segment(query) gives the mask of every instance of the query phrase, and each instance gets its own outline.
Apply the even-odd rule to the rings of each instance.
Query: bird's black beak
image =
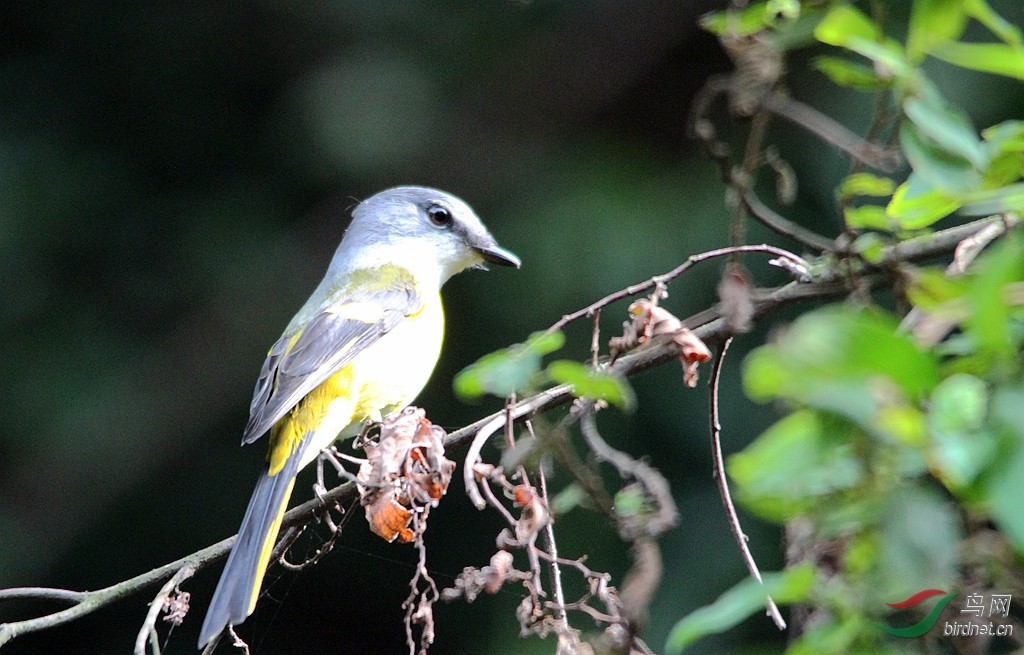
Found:
[[[474,248],[486,262],[504,266],[511,266],[516,268],[520,268],[521,262],[519,258],[511,252],[495,244],[485,246],[476,246]]]

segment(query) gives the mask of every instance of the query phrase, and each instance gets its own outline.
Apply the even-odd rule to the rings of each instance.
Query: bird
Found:
[[[350,222],[321,282],[270,348],[256,383],[241,444],[253,443],[269,432],[268,452],[235,541],[209,605],[199,636],[200,650],[230,625],[239,625],[254,611],[269,560],[299,470],[316,460],[321,451],[338,440],[357,435],[366,423],[379,421],[409,405],[424,387],[439,357],[444,331],[444,313],[439,290],[450,277],[469,268],[486,268],[487,263],[520,268],[520,258],[500,246],[468,204],[452,194],[423,186],[399,186],[382,191],[355,205]]]

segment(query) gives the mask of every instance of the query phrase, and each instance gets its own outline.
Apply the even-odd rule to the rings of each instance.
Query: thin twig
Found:
[[[488,482],[487,478],[482,478],[479,485],[487,499],[488,503],[494,508],[498,510],[506,520],[510,527],[514,528],[518,522],[515,518],[495,495]]]
[[[781,92],[774,92],[765,98],[764,107],[770,111],[813,133],[830,144],[842,150],[852,157],[874,168],[887,172],[894,172],[901,161],[897,152],[884,149],[864,139],[827,115],[810,106],[800,102]]]
[[[754,172],[761,159],[760,147],[767,122],[765,111],[755,112],[753,126],[745,148],[744,158],[739,171],[734,168],[729,147],[722,141],[718,140],[714,124],[706,116],[712,100],[723,93],[732,91],[734,84],[734,76],[717,76],[708,80],[695,99],[688,123],[691,137],[698,138],[707,155],[718,166],[722,181],[738,196],[740,203],[736,209],[745,209],[755,218],[774,231],[816,251],[832,251],[835,247],[834,242],[826,237],[793,222],[764,205],[752,190]],[[738,218],[734,216],[731,229],[732,244],[736,246],[740,231]],[[853,140],[859,139],[856,134],[849,133]]]
[[[714,474],[727,515],[730,528],[739,547],[745,564],[749,572],[759,582],[763,581],[756,563],[749,549],[747,537],[743,531],[730,493],[726,476],[720,438],[721,429],[718,404],[720,373],[725,356],[732,339],[728,338],[723,342],[714,359],[709,381],[711,413],[710,428]],[[767,612],[780,631],[786,629],[786,623],[773,599],[768,594],[766,598]]]
[[[923,261],[951,254],[959,243],[994,223],[1005,224],[1008,230],[1022,223],[1019,216],[1010,215],[985,218],[937,232],[912,238],[883,249],[880,265],[859,264],[866,274],[894,266],[901,262]],[[792,282],[776,288],[753,290],[754,320],[797,302],[814,299],[821,300],[842,295],[849,291],[845,283],[846,273],[826,268],[815,271],[814,280],[809,282]],[[446,449],[458,448],[468,443],[488,424],[509,414],[512,420],[519,421],[550,410],[573,400],[570,385],[558,385],[521,400],[509,410],[505,409],[449,433],[445,440]],[[671,361],[678,361],[678,345],[654,339],[651,345],[639,348],[618,358],[609,372],[628,377]],[[732,334],[729,326],[716,309],[707,309],[685,319],[683,323],[707,344],[719,343]],[[662,275],[607,296],[587,307],[567,315],[554,325],[555,329],[621,299],[653,288]],[[721,257],[729,254],[731,249],[720,249],[694,256],[666,275],[673,275],[679,268],[692,266],[691,260],[704,261],[706,255]],[[889,278],[875,273],[865,281],[872,289],[887,284]],[[752,251],[771,251],[762,246],[747,246]],[[500,428],[500,424],[490,432]]]
[[[764,111],[757,111],[751,119],[751,125],[746,142],[739,172],[734,171],[730,172],[730,187],[741,192],[750,187],[754,173],[761,163],[764,140],[770,120],[770,114]],[[730,245],[735,247],[744,244],[743,232],[745,208],[743,204],[736,204],[733,210],[730,228]],[[734,254],[733,261],[738,259]]]
[[[402,606],[405,610],[405,628],[409,655],[417,655],[417,641],[414,636],[413,623],[422,624],[418,651],[425,654],[434,637],[434,626],[432,606],[440,597],[440,592],[427,567],[427,549],[423,537],[426,527],[426,519],[429,512],[429,505],[421,508],[422,512],[414,512],[413,523],[418,559],[415,573],[410,583],[410,591]],[[420,580],[426,583],[426,589],[420,590]]]
[[[612,519],[614,518],[614,500],[605,488],[600,473],[579,458],[566,437],[565,432],[566,428],[578,419],[578,411],[572,411],[560,422],[556,429],[538,433],[537,437],[545,452],[555,459],[582,490],[586,493],[598,512]]]
[[[483,426],[476,432],[465,457],[463,472],[465,489],[472,503],[480,510],[486,508],[486,502],[480,493],[476,479],[476,466],[481,460],[481,451],[487,440],[496,432],[507,424],[511,424],[512,414],[511,410],[503,410],[495,415]]]
[[[964,275],[973,261],[987,246],[1006,232],[1013,220],[1020,221],[1016,215],[1005,215],[1003,222],[993,222],[965,239],[956,246],[953,259],[946,268],[945,272],[948,277],[958,277]],[[899,326],[900,331],[912,332],[921,347],[931,347],[947,335],[955,326],[958,319],[955,311],[944,317],[940,312],[923,312],[917,307],[913,307],[904,317]]]
[[[225,554],[234,540],[234,537],[203,549],[193,554],[129,579],[99,590],[88,592],[81,592],[81,596],[75,605],[60,611],[26,620],[0,624],[0,647],[18,636],[47,629],[73,621],[102,607],[122,599],[150,585],[158,583],[186,566],[190,566],[197,570]],[[31,597],[49,599],[71,600],[73,591],[36,589],[34,597],[28,594],[29,588],[6,590],[12,593],[5,594],[5,599]]]
[[[81,603],[89,597],[90,592],[84,592],[52,588],[38,587],[20,587],[0,590],[0,601],[19,599],[46,600],[51,600],[69,603],[70,604]]]
[[[834,250],[836,246],[835,242],[784,217],[763,203],[751,188],[746,187],[739,190],[739,197],[742,205],[762,224],[779,234],[792,239],[811,249],[821,252]]]
[[[606,442],[597,429],[593,403],[588,403],[580,418],[580,427],[590,449],[599,460],[607,462],[614,466],[623,479],[634,479],[641,483],[657,506],[655,515],[645,518],[642,526],[643,532],[650,536],[658,536],[676,524],[678,517],[678,512],[668,483],[662,474],[648,464],[612,447]],[[626,526],[621,516],[611,516],[621,531],[632,531],[641,526]],[[623,534],[626,539],[633,540],[637,538],[638,534]]]
[[[578,311],[564,315],[546,331],[550,333],[558,330],[571,322],[587,316],[591,316],[599,310],[617,301],[643,293],[660,285],[664,285],[681,275],[698,263],[720,257],[752,252],[766,253],[792,260],[806,268],[810,266],[801,258],[788,250],[765,244],[728,247],[712,250],[688,257],[683,263],[666,273],[655,276],[646,281],[632,285],[613,293]]]
[[[566,614],[566,607],[557,548],[554,531],[554,519],[549,519],[544,526],[543,531],[546,552],[550,557],[548,565],[555,605],[555,620],[561,623],[567,630],[569,626]],[[548,492],[544,467],[540,466],[538,470],[538,488],[545,506],[550,507]]]
[[[980,233],[993,224],[1003,225],[1002,234],[1021,224],[1022,218],[1016,214],[991,216],[936,232],[905,240],[884,249],[879,267],[889,267],[907,261],[927,259],[952,252],[962,242]]]
[[[183,582],[192,576],[195,572],[195,567],[187,563],[179,569],[163,586],[151,602],[144,622],[136,637],[134,655],[147,655],[146,645],[147,641],[152,641],[155,655],[159,655],[159,649],[156,643],[157,635],[156,622],[160,614],[165,608],[165,604],[171,593]]]
[[[232,639],[232,646],[241,650],[244,655],[250,655],[250,647],[237,633],[234,628],[229,622],[227,630]],[[203,650],[203,655],[207,655],[207,651]]]

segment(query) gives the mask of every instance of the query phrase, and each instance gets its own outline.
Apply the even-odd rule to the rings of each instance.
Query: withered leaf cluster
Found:
[[[413,513],[421,508],[436,506],[448,487],[456,464],[445,457],[443,442],[445,431],[428,421],[423,410],[418,408],[409,408],[382,424],[379,438],[365,443],[363,447],[366,457],[357,474],[357,487],[371,530],[387,541],[412,542],[415,536],[411,527]]]

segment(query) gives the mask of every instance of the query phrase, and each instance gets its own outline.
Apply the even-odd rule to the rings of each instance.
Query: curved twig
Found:
[[[744,188],[739,194],[741,202],[748,212],[764,225],[779,234],[792,239],[808,247],[821,252],[835,250],[835,242],[784,217],[763,203],[751,188]]]
[[[723,342],[714,359],[709,381],[710,399],[710,428],[714,474],[722,501],[727,513],[727,517],[730,528],[749,573],[759,582],[763,582],[760,572],[747,543],[748,539],[742,529],[730,492],[726,475],[720,439],[721,429],[718,400],[721,368],[732,339],[730,337]],[[770,595],[766,595],[767,612],[780,631],[786,629],[786,623],[778,607]]]
[[[135,644],[134,655],[147,655],[146,642],[152,642],[154,654],[159,654],[159,648],[156,641],[157,637],[156,622],[160,614],[165,608],[165,603],[172,592],[184,581],[191,577],[195,572],[195,567],[190,564],[185,564],[165,583],[151,602],[145,621],[136,638]]]

